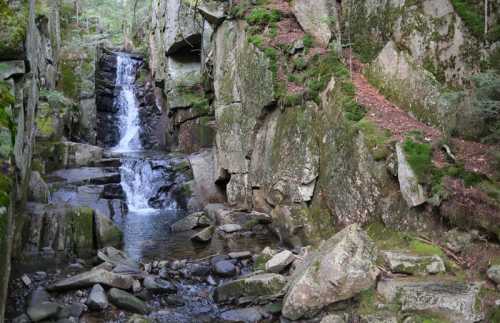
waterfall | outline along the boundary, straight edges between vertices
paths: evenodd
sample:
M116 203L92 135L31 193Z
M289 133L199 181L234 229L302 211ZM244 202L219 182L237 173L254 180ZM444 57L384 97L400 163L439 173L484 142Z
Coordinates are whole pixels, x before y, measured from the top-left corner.
M120 53L117 57L117 73L115 85L119 90L119 93L115 100L115 105L118 109L118 113L120 140L118 144L113 150L117 152L124 152L141 150L142 147L139 136L140 127L139 110L139 105L135 91L135 82L137 69L140 62L125 54Z

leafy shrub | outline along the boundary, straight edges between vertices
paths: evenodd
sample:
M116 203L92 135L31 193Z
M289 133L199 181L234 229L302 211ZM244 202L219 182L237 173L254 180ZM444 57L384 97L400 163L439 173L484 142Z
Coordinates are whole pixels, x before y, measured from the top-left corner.
M424 143L420 143L416 142L407 137L403 144L403 149L407 160L410 166L421 183L426 183L428 180L432 170L432 148L430 144Z
M246 18L246 21L251 25L266 25L271 23L280 21L281 17L281 15L279 11L275 10L270 10L266 8L258 7L254 8Z

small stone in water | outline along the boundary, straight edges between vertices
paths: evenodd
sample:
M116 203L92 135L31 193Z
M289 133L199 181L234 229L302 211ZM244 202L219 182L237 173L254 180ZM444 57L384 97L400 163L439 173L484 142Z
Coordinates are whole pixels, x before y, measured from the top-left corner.
M21 277L22 282L28 287L30 286L32 282L30 278L25 274Z

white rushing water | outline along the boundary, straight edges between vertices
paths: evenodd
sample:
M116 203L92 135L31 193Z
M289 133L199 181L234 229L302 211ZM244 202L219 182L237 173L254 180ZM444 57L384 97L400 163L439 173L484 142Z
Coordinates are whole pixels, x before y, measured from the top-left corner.
M135 82L138 65L141 63L124 54L118 54L117 59L117 73L115 85L119 90L119 94L115 100L115 104L118 108L120 141L117 146L112 149L117 152L127 152L141 150L142 147L139 136L140 127L139 106L135 91Z

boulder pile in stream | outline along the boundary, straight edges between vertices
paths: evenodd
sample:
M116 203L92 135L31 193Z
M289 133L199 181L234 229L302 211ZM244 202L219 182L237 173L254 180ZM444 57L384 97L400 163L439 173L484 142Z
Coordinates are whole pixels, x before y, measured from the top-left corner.
M354 224L345 228L316 248L307 247L291 250L285 249L277 250L267 247L257 253L241 250L197 260L182 259L172 260L158 260L143 264L127 257L125 253L110 246L98 251L98 264L89 270L47 284L47 274L22 280L42 281L40 287L34 289L28 300L26 311L16 322L23 322L23 317L35 322L73 317L87 322L94 317L104 317L110 320L116 319L116 313L130 322L197 322L263 322L290 321L330 323L349 322L353 319L359 319L363 322L399 322L402 316L412 318L412 322L420 322L421 314L442 318L443 322L478 322L485 317L481 310L481 283L466 284L451 276L436 278L436 274L447 275L441 255L425 256L416 254L410 250L386 250L377 248L376 243L359 225ZM487 274L495 281L497 268L492 266ZM191 218L200 218L200 213Z

